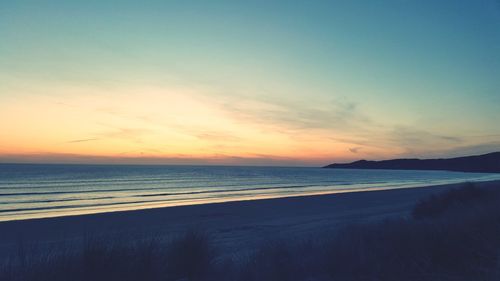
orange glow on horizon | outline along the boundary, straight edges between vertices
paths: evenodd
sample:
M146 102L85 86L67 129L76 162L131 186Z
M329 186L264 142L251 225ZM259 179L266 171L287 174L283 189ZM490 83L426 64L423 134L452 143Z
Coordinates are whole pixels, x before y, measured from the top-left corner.
M60 95L56 92L48 98L44 95L36 96L32 95L0 104L0 119L13 121L4 123L0 146L0 154L4 158L36 159L45 157L58 159L71 158L93 159L97 161L119 160L137 162L141 158L155 162L196 159L209 163L232 163L242 159L267 159L279 162L328 163L333 159L349 159L349 148L353 144L343 143L333 143L329 136L333 133L320 130L294 130L280 124L267 123L263 124L236 111L228 110L225 106L225 101L215 102L204 97L201 93L182 88L160 89L114 89L113 94L97 89L76 89L59 87Z

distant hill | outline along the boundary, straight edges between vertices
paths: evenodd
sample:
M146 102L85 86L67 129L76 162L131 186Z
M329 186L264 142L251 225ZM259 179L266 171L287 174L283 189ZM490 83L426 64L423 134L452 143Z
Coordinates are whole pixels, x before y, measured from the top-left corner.
M350 163L338 164L336 163L325 166L324 168L364 169L384 169L407 170L440 170L468 172L500 173L500 152L491 153L482 155L461 157L445 159L400 159L377 161L373 161L361 160Z

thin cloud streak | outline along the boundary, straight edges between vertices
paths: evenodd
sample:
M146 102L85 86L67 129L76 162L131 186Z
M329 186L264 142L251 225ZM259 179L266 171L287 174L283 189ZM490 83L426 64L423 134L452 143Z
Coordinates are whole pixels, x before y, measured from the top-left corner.
M84 142L97 141L101 139L95 138L90 138L88 139L80 139L67 141L66 143L79 143Z
M233 117L238 119L243 122L258 123L264 126L279 127L285 130L293 130L298 131L318 129L327 130L335 129L352 131L372 123L370 119L360 110L358 103L343 99L335 99L325 103L319 101L312 104L312 101L297 101L293 102L289 101L265 99L248 99L236 101L229 100L221 105L224 110L229 112Z

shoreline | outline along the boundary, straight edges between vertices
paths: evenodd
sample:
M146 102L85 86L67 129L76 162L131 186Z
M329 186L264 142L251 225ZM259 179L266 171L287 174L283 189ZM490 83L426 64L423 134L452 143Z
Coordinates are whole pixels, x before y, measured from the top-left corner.
M88 234L130 236L141 237L153 235L161 237L172 237L190 229L200 229L210 234L221 248L229 249L235 247L239 249L248 248L260 243L281 237L301 237L334 231L340 227L351 224L372 222L390 218L399 218L407 216L416 202L420 199L434 193L462 185L462 183L406 188L337 193L324 195L312 195L239 201L124 211L82 215L0 222L0 252L7 253L15 249L15 245L21 241L26 244L55 244L63 242L73 243ZM478 186L489 187L500 181L492 181L476 182Z
M109 209L93 208L70 210L50 210L50 213L42 214L44 213L23 213L15 215L4 215L0 214L0 224L6 222L46 219L82 216L121 212L131 212L145 210L182 207L189 206L217 204L221 204L233 202L255 201L299 197L319 196L350 193L380 191L398 189L406 189L459 184L465 181L455 180L430 183L387 184L371 185L367 187L360 185L357 187L341 189L332 189L321 191L298 191L280 194L274 194L272 193L256 195L249 195L238 197L204 198L196 198L177 201L161 200L157 202L153 201L149 202L146 201L135 206L129 205L130 203L119 203L114 207ZM500 179L488 179L484 180L472 181L477 183L493 181L500 181ZM123 204L123 207L118 207Z

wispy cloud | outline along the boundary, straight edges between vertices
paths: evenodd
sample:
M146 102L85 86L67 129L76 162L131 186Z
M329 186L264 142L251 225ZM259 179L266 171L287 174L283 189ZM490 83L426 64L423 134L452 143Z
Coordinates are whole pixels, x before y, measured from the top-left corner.
M202 132L196 135L197 138L203 140L219 142L236 142L241 140L241 138L237 136L233 135L229 133L223 132L209 131L205 131L207 132Z
M137 142L141 142L141 138L145 135L151 133L151 130L143 128L115 128L115 129L105 132L104 132L97 134L103 138L109 138L120 139L129 140Z
M349 148L349 150L350 152L355 154L359 152L362 148L363 147L353 147Z
M325 101L298 100L294 101L288 100L279 100L268 98L260 98L262 99L230 100L222 104L223 109L229 112L235 118L243 122L258 124L262 126L266 126L274 130L278 129L299 131L310 130L329 130L334 129L348 131L352 131L370 124L371 120L361 111L359 103L354 102L346 99L335 99L324 102Z
M440 146L453 144L454 145L462 143L463 139L459 137L455 136L445 135L438 134L421 129L418 129L406 126L399 126L388 132L387 137L389 142L408 149L425 147Z
M80 139L67 141L66 143L78 143L85 142L96 141L100 139L98 138L89 138L87 139Z

